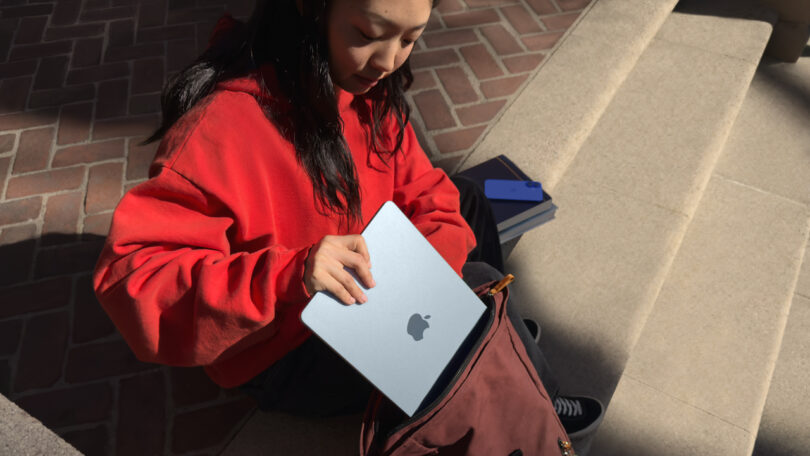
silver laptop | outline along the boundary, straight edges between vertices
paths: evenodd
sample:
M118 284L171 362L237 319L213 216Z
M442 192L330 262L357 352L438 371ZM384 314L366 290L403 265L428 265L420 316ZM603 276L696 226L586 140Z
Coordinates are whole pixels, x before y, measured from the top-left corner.
M368 248L376 287L364 290L368 298L366 303L346 306L328 292L317 292L302 312L302 321L404 412L410 416L434 399L465 356L473 339L474 329L481 324L486 307L394 203L389 201L383 205L362 233Z

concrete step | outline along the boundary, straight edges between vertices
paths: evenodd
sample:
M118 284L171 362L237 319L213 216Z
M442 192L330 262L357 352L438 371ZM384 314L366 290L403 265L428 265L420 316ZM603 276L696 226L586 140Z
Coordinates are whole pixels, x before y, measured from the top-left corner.
M800 281L799 268L805 255L810 218L810 163L806 156L810 133L806 128L809 118L810 59L794 66L766 60L761 63L717 165L642 334L631 355L604 422L592 447L597 454L683 454L704 453L738 455L751 453L768 391L772 392L763 422L758 454L807 454L808 406L806 349L810 341L805 331L796 330L807 317L800 293L808 293L807 279ZM784 359L772 385L771 380L781 345ZM792 321L784 343L785 325L790 311Z
M533 316L544 324L543 348L568 392L588 392L609 402L659 296L674 259L735 120L770 33L773 16L737 3L705 2L693 7L682 3L678 11L670 14L621 86L568 166L561 172L557 166L551 176L560 175L551 192L560 207L555 222L525 235L506 267L517 276L513 294L524 312ZM542 166L525 154L516 160L535 177ZM709 189L722 197L730 184L721 179ZM504 144L498 149L512 156L512 148ZM589 442L580 442L580 451L587 450ZM497 128L506 127L506 115Z
M506 154L530 175L543 183L546 188L553 189L575 156L619 88L676 4L678 0L598 0L565 39L565 41L547 61L480 144L457 169L468 168L500 154Z
M773 61L764 61L756 76L740 117L740 128L733 133L731 143L736 153L748 157L748 164L729 159L723 172L781 194L810 205L810 186L807 182L810 175L810 163L807 153L810 136L807 125L810 120L810 57L804 56L795 64L786 64ZM806 330L810 325L810 249L806 249L791 306L786 329L760 424L754 451L757 456L810 455L810 390L807 380L810 375L810 362L807 354L810 350L810 333ZM768 157L758 167L753 166L756 155Z

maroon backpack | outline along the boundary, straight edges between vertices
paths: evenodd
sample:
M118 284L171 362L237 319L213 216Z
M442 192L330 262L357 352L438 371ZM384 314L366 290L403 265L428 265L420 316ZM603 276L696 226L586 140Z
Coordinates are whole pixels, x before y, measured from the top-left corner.
M360 456L408 456L439 455L524 456L553 455L575 456L569 440L542 382L506 312L508 291L505 286L509 279L480 286L474 290L488 307L487 316L478 332L472 349L463 361L449 385L427 406L409 418L379 392L373 393L364 415L360 438Z

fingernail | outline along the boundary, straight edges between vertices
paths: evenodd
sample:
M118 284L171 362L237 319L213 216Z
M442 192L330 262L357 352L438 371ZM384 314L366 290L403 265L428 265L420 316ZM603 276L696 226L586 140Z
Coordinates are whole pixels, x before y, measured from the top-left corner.
M368 299L366 295L364 293L361 297L361 303L366 303Z
M372 279L370 284L372 288L373 287L376 286L376 281L375 283L374 279Z

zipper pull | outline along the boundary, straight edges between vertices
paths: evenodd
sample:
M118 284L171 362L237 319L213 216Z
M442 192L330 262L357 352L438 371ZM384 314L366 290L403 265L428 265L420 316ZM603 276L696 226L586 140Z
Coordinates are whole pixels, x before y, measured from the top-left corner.
M498 293L509 284L513 282L515 278L512 274L507 274L504 278L500 280L497 284L490 289L488 293L491 297Z

